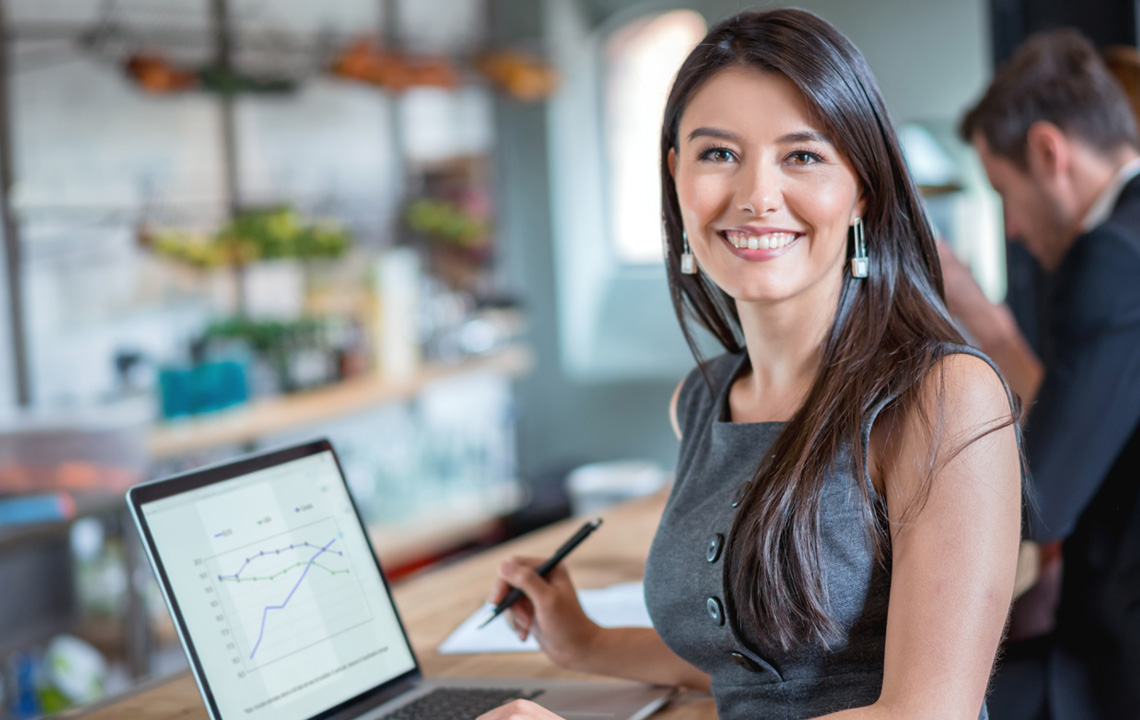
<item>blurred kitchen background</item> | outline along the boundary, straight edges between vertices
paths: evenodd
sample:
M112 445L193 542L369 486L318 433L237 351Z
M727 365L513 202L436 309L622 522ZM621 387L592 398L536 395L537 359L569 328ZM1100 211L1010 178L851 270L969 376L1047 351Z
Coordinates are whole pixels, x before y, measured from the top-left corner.
M4 244L0 328L0 717L24 718L82 705L186 666L121 498L130 484L307 437L331 437L392 581L579 511L656 490L669 481L677 447L666 413L671 392L694 363L674 319L663 270L656 143L664 97L678 64L711 24L743 6L736 1L458 0L0 0L0 215ZM861 48L875 70L938 228L996 300L1033 271L1009 272L998 206L969 150L953 137L955 120L984 87L994 61L1037 25L1065 21L1009 14L1014 3L980 0L808 0L799 4L831 20Z

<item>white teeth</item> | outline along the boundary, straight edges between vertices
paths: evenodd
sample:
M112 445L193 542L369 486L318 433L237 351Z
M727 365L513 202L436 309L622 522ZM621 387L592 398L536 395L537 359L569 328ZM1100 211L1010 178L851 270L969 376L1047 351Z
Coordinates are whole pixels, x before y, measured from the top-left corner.
M776 249L785 247L796 239L796 233L770 233L763 235L750 235L732 231L728 231L724 234L737 249Z

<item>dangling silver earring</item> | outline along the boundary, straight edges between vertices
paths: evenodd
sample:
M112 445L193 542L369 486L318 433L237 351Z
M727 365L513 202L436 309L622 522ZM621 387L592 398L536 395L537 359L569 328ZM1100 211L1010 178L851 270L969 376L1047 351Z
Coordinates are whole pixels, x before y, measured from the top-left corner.
M851 274L853 278L862 279L867 278L869 273L869 259L867 253L864 234L863 222L861 218L856 217L853 224L854 236L854 255L851 260Z
M683 252L680 259L681 274L692 275L697 273L695 258L690 251L687 236L687 232L683 231L682 235L683 239Z

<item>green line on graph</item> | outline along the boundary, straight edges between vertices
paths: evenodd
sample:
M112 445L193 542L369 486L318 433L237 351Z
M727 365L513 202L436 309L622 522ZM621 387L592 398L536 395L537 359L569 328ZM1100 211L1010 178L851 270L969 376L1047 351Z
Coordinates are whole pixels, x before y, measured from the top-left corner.
M241 577L223 576L219 576L220 581L243 582L248 582L260 580L272 580L288 572L293 569L311 564L328 572L332 575L342 574L346 574L350 572L348 569L337 571L328 568L318 563L297 562L295 565L287 567L275 574L266 576Z

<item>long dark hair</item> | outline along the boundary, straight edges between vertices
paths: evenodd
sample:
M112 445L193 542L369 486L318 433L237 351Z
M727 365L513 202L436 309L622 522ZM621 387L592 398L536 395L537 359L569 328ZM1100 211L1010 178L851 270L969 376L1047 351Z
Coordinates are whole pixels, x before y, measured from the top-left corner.
M852 164L865 195L864 224L870 258L870 277L858 280L845 273L834 325L820 349L820 369L803 405L788 422L740 501L726 553L730 617L784 648L814 638L826 644L839 636L831 618L820 548L819 511L827 474L846 462L856 478L868 478L861 430L873 409L890 401L907 411L917 408L919 383L947 352L947 343L963 343L944 304L941 269L931 228L871 71L859 51L829 23L804 10L782 9L739 14L716 25L682 64L666 104L660 144L663 218L668 251L666 262L673 304L688 343L699 362L701 357L688 320L694 319L732 352L744 351L739 317L733 300L703 274L681 274L682 218L674 181L666 157L678 148L679 121L689 99L700 86L723 69L740 66L783 74L797 86L829 135ZM890 542L884 501L863 481L862 525L877 561L887 563ZM939 423L928 419L927 426L935 432Z

